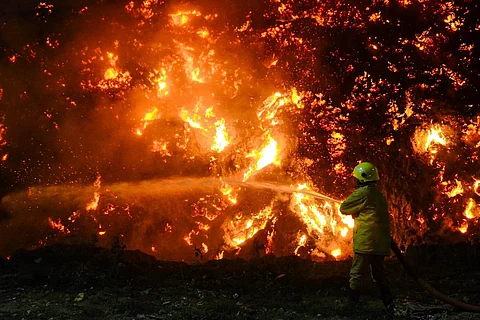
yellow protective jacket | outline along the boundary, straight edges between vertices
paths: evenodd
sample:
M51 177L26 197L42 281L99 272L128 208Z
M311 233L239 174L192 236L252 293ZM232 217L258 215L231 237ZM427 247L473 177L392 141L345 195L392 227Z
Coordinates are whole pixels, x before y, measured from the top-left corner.
M376 188L375 184L366 184L358 187L340 206L340 213L347 215L352 215L355 219L354 233L353 237L354 247L354 253L360 253L390 256L390 245L391 241L390 234L390 222L387 204L385 198L381 192Z

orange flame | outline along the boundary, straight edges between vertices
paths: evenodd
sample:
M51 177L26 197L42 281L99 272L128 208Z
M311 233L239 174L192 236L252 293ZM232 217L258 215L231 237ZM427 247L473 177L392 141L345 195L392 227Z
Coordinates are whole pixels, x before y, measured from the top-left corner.
M215 125L216 129L216 134L214 138L214 143L211 149L217 152L222 152L229 144L228 135L226 130L225 121L224 119L219 119L221 120L216 121Z
M100 193L96 191L94 193L94 197L86 206L86 210L88 211L92 211L97 210L100 197ZM97 175L97 177L93 185L98 190L101 186L101 176L99 175Z
M129 84L132 79L130 75L129 71L122 72L117 69L117 65L118 57L114 53L107 52L107 56L109 61L110 67L106 70L104 74L104 78L98 83L97 87L103 90L118 89L125 85ZM102 57L99 59L104 60L104 58Z
M100 194L98 192L94 192L94 197L92 201L87 204L86 209L88 211L92 211L97 210L100 197Z
M233 187L222 181L222 186L220 189L220 190L224 196L226 196L229 202L233 204L236 204L237 202L237 196L235 191L233 188Z
M431 126L428 130L422 129L417 129L413 138L413 142L414 150L419 153L423 154L427 153L430 155L429 160L430 165L432 165L440 149L439 146L446 146L448 143L446 136L442 127L438 124Z
M281 110L282 107L289 105L293 105L300 109L304 107L301 101L303 99L303 95L298 93L294 87L289 95L278 92L275 93L263 101L263 107L259 109L257 115L260 120L265 121L269 120L271 125L275 125L278 124L278 120L276 118L277 113Z
M219 251L215 257L214 258L215 260L219 260L223 259L224 255L224 251Z
M62 224L61 218L60 220L59 218L57 222L53 221L49 216L48 220L50 225L53 229L56 229L63 233L65 233L67 234L71 232Z
M255 165L251 167L245 172L244 177L244 181L251 177L253 173L257 172L262 169L271 164L280 165L280 161L278 158L278 147L276 140L272 138L272 137L268 132L267 137L267 143L265 147L259 152L255 151L248 155L248 157L252 157L257 160Z
M229 221L224 224L223 228L225 232L224 239L226 244L231 247L236 248L247 240L251 238L260 230L264 230L267 224L273 216L272 211L272 206L268 206L260 211L249 218L244 217L240 212L233 220Z
M97 177L93 185L94 185L94 187L98 189L99 188L101 187L101 175L97 175Z
M7 129L6 128L1 122L0 125L0 146L2 146L6 145L7 142L5 140L3 136L5 133ZM0 101L1 99L1 98L3 90L1 88L0 90Z
M159 74L159 72L155 70L155 74L158 75L151 81L156 84L157 84L157 93L158 97L164 97L168 95L169 91L167 89L167 75L166 70L162 68Z
M192 236L194 235L198 235L199 233L199 231L192 230L186 235L185 235L183 239L186 241L188 245L192 246L193 244Z
M191 127L202 130L207 131L205 128L203 128L200 122L202 117L198 114L196 112L193 116L193 118L191 117L190 116L188 111L184 109L182 109L180 115L183 121L187 122ZM196 111L198 111L198 106L197 104Z
M156 140L154 141L153 142L152 149L150 150L155 153L159 153L163 156L172 156L168 150L168 142L163 142Z
M446 138L442 130L439 125L437 125L431 128L430 128L424 148L425 152L429 152L434 154L438 152L438 149L434 148L433 145L435 144L439 144L444 146L448 143L447 142Z
M160 118L160 114L159 113L158 108L154 107L151 112L147 112L143 119L142 118L143 127L136 130L136 134L141 136L142 134L143 136L143 131L155 120Z
M464 216L468 219L473 219L477 217L480 217L480 210L476 207L476 203L471 197L468 201L467 207L466 208L464 212Z
M195 10L193 11L178 11L178 12L174 14L169 14L172 19L174 25L177 26L183 26L187 24L190 20L190 16L195 16L200 17L201 13Z
M305 246L307 240L307 236L304 234L298 239L298 243L296 248L294 252L295 255L299 255L298 252L298 251L301 247Z
M459 180L455 179L456 185L456 186L449 191L445 193L449 198L450 198L454 197L463 193L464 191L462 184Z
M180 50L183 56L185 61L185 66L184 64L186 76L187 75L194 82L201 83L205 83L206 80L204 78L200 77L200 68L195 66L195 59L193 55L190 53L194 51L194 49L193 48L184 46L185 45L179 44Z
M119 72L113 68L108 68L104 75L105 80L111 80L117 78L119 76Z
M354 226L354 219L350 216L340 214L338 203L331 203L327 201L323 201L323 205L319 206L312 197L303 193L293 193L291 208L301 218L307 229L308 235L318 240L316 242L317 249L321 249L327 252L337 252L340 248L340 253L336 258L341 256L342 252L341 248L350 249L350 240L351 230ZM305 183L297 187L298 190L309 189Z
M230 143L226 126L226 122L224 118L217 118L212 107L205 108L200 99L196 104L194 109L191 112L183 108L180 113L180 116L183 121L189 124L192 128L201 130L203 136L206 141L205 143L211 146L210 149L218 153L222 152Z
M340 248L336 248L338 249L334 249L331 253L331 255L337 259L337 258L341 256L342 252Z
M474 192L479 196L480 196L480 192L479 190L480 184L480 180L476 180L476 178L473 186L473 188Z
M468 228L468 222L464 220L462 223L462 224L458 229L460 232L465 234L467 232Z

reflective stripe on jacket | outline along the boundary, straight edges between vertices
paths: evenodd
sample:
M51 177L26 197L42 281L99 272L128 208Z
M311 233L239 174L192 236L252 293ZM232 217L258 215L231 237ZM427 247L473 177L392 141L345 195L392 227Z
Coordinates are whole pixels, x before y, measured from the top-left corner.
M385 198L382 193L378 190L374 184L368 184L370 185L360 186L340 205L340 213L347 215L352 215L355 219L355 223L353 240L355 253L362 253L390 256L390 222L387 204Z

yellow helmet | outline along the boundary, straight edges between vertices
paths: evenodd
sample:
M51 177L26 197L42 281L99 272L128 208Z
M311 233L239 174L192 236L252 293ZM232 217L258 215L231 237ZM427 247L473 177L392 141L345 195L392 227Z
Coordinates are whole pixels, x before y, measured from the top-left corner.
M362 162L355 167L352 173L352 175L356 178L361 182L365 182L378 181L379 179L378 171L376 167L371 163L367 162Z

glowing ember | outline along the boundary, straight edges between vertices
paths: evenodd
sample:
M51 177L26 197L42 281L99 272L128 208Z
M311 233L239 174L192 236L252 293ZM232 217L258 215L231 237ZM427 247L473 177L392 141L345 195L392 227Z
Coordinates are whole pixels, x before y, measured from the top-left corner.
M63 233L69 233L71 232L67 229L65 227L62 223L61 219L58 219L57 223L50 218L48 218L49 223L52 228L57 230Z
M97 175L97 177L95 181L94 182L93 186L98 189L99 188L101 187L101 176L99 175Z
M6 129L4 125L1 122L0 124L0 147L3 146L5 146L7 142L6 141L4 138L4 134L6 133ZM1 99L1 93L0 95L0 101ZM0 120L2 120L1 117Z

